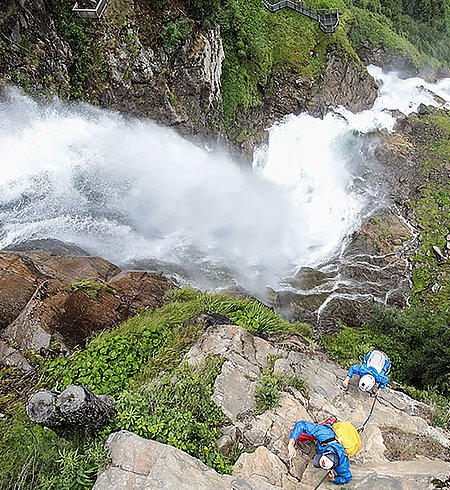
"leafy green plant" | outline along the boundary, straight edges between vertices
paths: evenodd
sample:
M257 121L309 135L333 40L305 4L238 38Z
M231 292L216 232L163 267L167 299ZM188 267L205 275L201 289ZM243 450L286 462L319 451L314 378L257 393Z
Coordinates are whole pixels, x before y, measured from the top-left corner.
M281 391L289 386L291 386L303 393L304 396L308 396L308 392L306 388L305 381L294 374L286 375L274 372L274 365L276 360L280 356L269 356L268 361L268 366L263 369L258 381L255 392L256 408L257 413L261 414L268 410L278 407L281 396Z
M281 396L281 389L283 382L283 376L280 374L276 374L268 370L264 370L259 378L255 393L256 407L257 413L261 414L268 410L278 407Z
M86 350L74 353L71 358L61 356L47 363L43 368L43 374L47 384L58 382L59 389L63 389L69 385L75 383L89 386L95 393L114 395L125 389L139 374L154 351L159 348L165 341L165 330L150 328L137 335L123 336L119 335L111 337L100 342L94 340L87 346Z
M57 436L53 431L45 429L30 422L25 413L23 406L16 406L8 414L6 420L0 420L0 443L2 447L0 454L0 489L18 488L29 490L41 489L68 490L83 490L87 488L91 488L96 478L98 470L106 465L107 459L103 438L69 442Z
M56 20L55 25L59 34L69 45L72 51L73 55L72 63L69 70L70 84L70 98L78 100L90 100L92 95L88 88L89 84L94 79L98 80L104 78L106 73L104 51L97 37L100 26L88 20L82 19L67 9L67 5L59 0L53 0Z
M192 33L192 28L191 23L188 18L183 18L178 20L174 22L170 22L165 26L161 32L160 36L163 46L167 52L171 52L178 48L185 39Z
M223 457L217 446L216 441L220 435L220 426L224 420L224 416L219 407L211 401L214 382L221 369L222 359L212 358L202 367L197 368L182 364L178 367L155 378L145 386L141 394L123 393L118 399L118 415L114 423L114 430L122 429L131 430L139 435L172 445L198 458L221 473L231 471L230 462Z

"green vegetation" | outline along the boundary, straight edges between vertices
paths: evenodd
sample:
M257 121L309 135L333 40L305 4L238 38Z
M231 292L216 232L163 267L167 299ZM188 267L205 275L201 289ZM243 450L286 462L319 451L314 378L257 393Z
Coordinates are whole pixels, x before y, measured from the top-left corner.
M179 47L186 38L191 35L192 31L192 27L189 19L184 18L178 20L174 22L169 22L163 29L160 36L164 49L169 53Z
M82 19L72 12L65 0L53 0L51 1L55 16L55 26L61 38L67 42L73 54L72 63L69 70L70 84L70 98L80 100L93 101L96 95L95 90L89 89L94 86L93 81L98 81L104 78L106 72L106 68L103 47L98 37L100 30L100 26L96 23L89 20Z
M406 389L411 396L434 407L434 424L446 428L450 428L449 353L449 338L441 338L448 328L444 323L437 322L433 315L425 312L423 308L418 307L405 310L390 308L379 305L375 309L371 321L363 328L358 330L344 326L338 335L328 335L320 338L330 356L339 362L346 368L355 363L360 363L358 356L374 349L382 349L392 360L392 370L390 376L394 383Z
M442 250L446 249L446 237L450 230L450 190L447 179L448 173L441 170L450 159L450 112L445 113L441 112L420 119L418 123L426 136L426 140L422 146L421 150L425 184L421 197L412 205L417 215L417 221L421 226L421 246L414 258L412 304L421 305L435 315L444 319L448 319L450 308L450 261L442 261L434 252L433 245Z
M319 8L338 8L340 13L340 27L334 35L326 35L321 32L316 22L289 9L284 9L274 13L269 12L259 0L229 0L221 6L216 2L211 5L209 14L211 19L218 19L224 44L225 58L223 66L222 85L225 121L229 130L233 132L232 126L237 122L244 125L233 135L236 139L245 128L245 123L239 119L249 108L256 107L262 103L266 91L270 91L273 78L288 75L299 78L306 84L312 84L322 72L327 51L331 49L338 49L341 55L358 62L354 49L363 44L375 47L383 46L387 51L401 53L418 66L429 65L450 64L450 45L448 41L450 26L450 6L446 5L444 0L434 0L426 5L418 2L413 6L399 0L382 1L376 0L335 0L331 1L313 0L308 1L308 6Z
M204 327L199 323L192 322L184 325L187 320L200 313L221 313L253 332L263 334L286 331L309 335L309 328L303 324L290 324L261 303L248 298L234 298L225 294L208 294L185 288L167 292L165 306L151 311L146 310L125 322L114 330L104 332L92 339L84 351L77 351L68 358L60 356L53 360L39 359L41 366L41 379L37 388L58 386L60 391L72 383L86 384L97 394L108 394L117 401L117 415L97 436L68 442L61 439L50 430L45 430L29 422L24 413L23 401L8 396L1 399L7 418L0 420L0 444L8 449L0 453L0 488L11 488L11 482L19 482L22 489L84 489L89 487L96 478L97 471L105 462L103 443L110 432L122 429L172 445L184 450L221 472L229 472L238 452L229 460L220 453L215 441L221 436L220 428L224 418L220 410L210 399L215 379L220 371L223 360L216 358L209 359L204 366L190 367L182 362L183 356L198 337ZM17 373L12 370L1 371L3 385L14 382ZM303 389L303 382L293 376L280 383L280 388L288 385Z
M211 399L215 379L220 372L222 364L222 359L212 358L203 367L193 368L183 363L176 369L164 373L144 387L141 395L126 393L119 394L118 415L111 430L129 430L141 436L174 446L198 458L221 473L230 472L233 461L228 461L219 451L215 440L221 435L220 426L224 420L224 416L220 409Z
M292 74L299 77L307 83L315 79L321 72L328 44L334 42L334 36L327 37L321 33L317 23L287 8L274 14L268 11L260 0L229 0L220 13L219 18L225 53L222 81L225 120L229 127L237 117L250 107L261 105L263 98L261 87L269 88L273 74ZM333 6L343 6L343 3L335 1Z
M30 422L25 413L23 406L15 406L15 414L0 422L0 442L2 449L0 457L0 489L27 489L78 490L90 488L96 476L98 469L103 467L107 462L103 439L68 442L57 436L53 431L42 428Z
M268 410L278 407L281 396L281 391L290 386L300 391L306 396L308 395L304 380L293 374L287 376L280 373L274 373L274 365L279 356L269 356L267 367L263 369L258 381L255 394L256 403L256 409L257 413L261 414Z
M107 284L91 280L82 280L84 281L79 281L71 283L69 287L71 291L82 291L86 294L91 297L96 297L99 293L103 291L108 293L115 294L115 290L109 286Z

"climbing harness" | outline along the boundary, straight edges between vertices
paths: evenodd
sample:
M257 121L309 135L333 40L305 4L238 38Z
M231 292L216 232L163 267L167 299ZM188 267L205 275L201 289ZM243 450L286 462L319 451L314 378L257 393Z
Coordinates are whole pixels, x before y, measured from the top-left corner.
M370 419L372 415L375 405L376 402L378 397L376 396L375 395L374 400L371 409L367 418L362 425L358 428L357 429L358 433L363 432L366 425Z

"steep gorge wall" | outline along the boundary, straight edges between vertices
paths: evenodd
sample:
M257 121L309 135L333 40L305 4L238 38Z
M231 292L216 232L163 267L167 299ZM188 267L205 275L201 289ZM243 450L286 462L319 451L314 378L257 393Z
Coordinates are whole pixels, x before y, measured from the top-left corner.
M164 10L152 10L151 3L141 0L111 0L102 22L81 22L71 14L72 0L1 0L0 5L0 85L21 85L26 91L36 94L48 93L71 99L80 99L134 116L150 118L164 125L176 127L179 132L190 135L225 136L222 109L221 75L224 53L219 26L203 29L191 21L189 34L172 46L163 46L161 34L165 27L187 17L189 12L185 4L177 3ZM250 108L237 117L227 132L232 141L237 138L244 128L248 137L239 140L241 148L249 158L255 146L266 138L265 129L288 113L310 112L323 115L331 105L343 105L354 111L369 107L377 95L377 86L361 63L347 59L337 46L331 46L321 77L313 83L302 79L298 74L274 72L262 95L263 104Z

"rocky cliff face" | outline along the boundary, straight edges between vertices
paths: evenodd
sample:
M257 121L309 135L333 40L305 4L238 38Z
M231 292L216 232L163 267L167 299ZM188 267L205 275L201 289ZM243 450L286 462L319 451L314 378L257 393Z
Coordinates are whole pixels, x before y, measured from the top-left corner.
M70 76L69 72L73 59L71 49L56 29L54 17L48 3L43 0L23 1L15 1L1 0L0 5L0 77L1 83L10 83L22 86L36 93L45 93L49 91L59 94L64 97L69 95Z
M250 160L254 148L262 143L267 137L266 129L288 114L306 112L319 116L325 115L331 107L335 107L341 105L354 112L370 108L377 97L378 89L376 82L368 73L365 67L355 59L348 59L348 55L335 46L328 51L326 65L322 74L317 81L306 80L294 75L281 75L274 78L273 87L264 94L263 104L259 107L249 109L247 113L243 114L237 122L238 127L245 126L250 136L241 144L241 148Z
M101 23L93 21L82 22L69 14L74 2L67 0L26 0L0 3L1 18L0 23L0 83L18 85L35 94L55 93L63 97L82 98L97 105L118 110L134 116L148 117L167 126L177 126L186 133L215 135L221 132L221 100L220 83L222 62L224 55L218 26L205 31L192 24L182 43L164 47L158 37L162 25L183 14L182 10L174 14L170 12L165 17L151 8L150 2L138 1L125 2L118 0L111 2Z
M22 247L0 252L0 364L15 366L26 371L32 368L22 353L31 349L43 353L58 344L60 350L67 352L78 346L84 346L86 340L94 333L109 328L135 314L142 308L162 306L164 292L175 285L160 274L146 271L122 271L113 264L98 257L92 257L80 249L51 240L30 242Z
M208 328L185 357L190 364L201 364L210 355L218 355L225 359L222 370L215 383L215 390L212 398L228 417L228 425L222 429L225 435L219 441L224 451L232 445L237 444L250 450L241 455L234 466L232 476L221 476L181 451L155 442L146 440L125 431L111 435L107 443L112 459L111 464L98 479L94 489L99 490L126 487L132 489L150 488L195 490L200 489L282 489L289 490L314 488L323 476L322 471L312 466L313 445L305 444L297 449L297 456L290 465L287 456L287 446L290 431L297 420L319 421L331 415L350 421L358 428L367 419L373 399L359 391L355 382L351 384L349 392L345 393L339 388L346 372L310 346L299 342L293 337L280 343L273 343L253 336L238 326L217 325ZM362 435L362 449L356 456L351 458L352 488L368 489L429 489L433 478L445 479L450 470L449 434L430 426L431 408L389 388L384 390ZM291 387L283 392L278 407L258 415L256 411L255 390L263 369L272 361L274 372L280 375L295 375L306 381L307 395ZM333 488L332 484L325 482L322 488Z
M224 53L218 26L205 30L192 23L183 25L186 31L181 39L168 38L164 44L161 36L164 28L169 27L176 29L180 19L185 19L187 6L181 3L164 12L152 8L152 3L141 0L126 2L119 0L111 1L101 23L77 21L70 13L72 0L15 0L11 3L5 0L0 5L1 18L0 23L0 84L17 84L36 94L55 93L65 98L82 98L97 105L114 109L133 116L148 117L162 124L175 127L184 134L216 136L225 134L222 113L222 96L220 83ZM244 128L250 136L242 145L242 149L249 159L254 147L266 138L265 129L286 114L307 111L316 114L324 114L330 105L342 105L356 111L370 106L376 96L377 87L363 66L355 59L348 60L337 48L331 48L322 76L315 82L301 79L298 75L276 73L262 95L263 106L251 108L234 121L234 126L227 131L231 139L237 138Z

